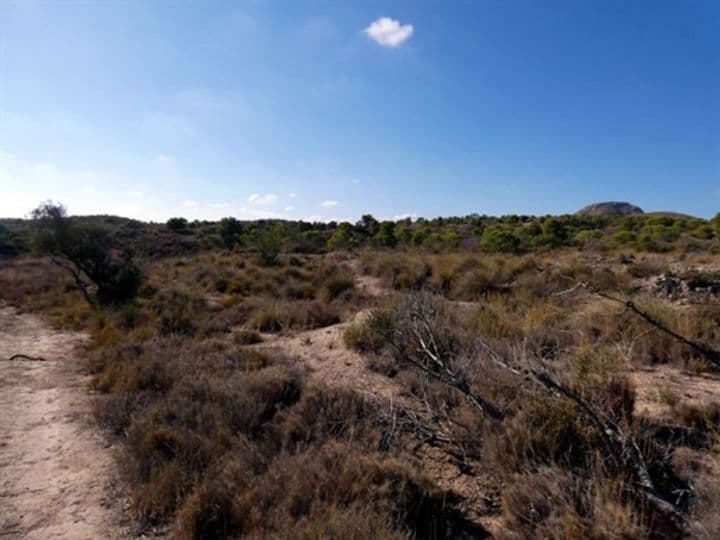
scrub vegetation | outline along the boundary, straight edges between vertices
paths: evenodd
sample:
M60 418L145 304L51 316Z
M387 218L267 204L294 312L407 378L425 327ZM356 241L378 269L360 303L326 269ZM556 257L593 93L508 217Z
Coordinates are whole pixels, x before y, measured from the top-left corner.
M720 274L720 220L659 216L464 217L387 223L365 215L358 223L241 222L229 217L215 224L174 218L165 224L147 224L111 217L69 218L58 205L44 204L30 221L11 222L0 229L0 286L3 301L42 314L56 326L90 332L84 363L98 394L93 415L113 442L122 446L121 465L138 530L162 529L173 538L246 538L714 538L720 536Z

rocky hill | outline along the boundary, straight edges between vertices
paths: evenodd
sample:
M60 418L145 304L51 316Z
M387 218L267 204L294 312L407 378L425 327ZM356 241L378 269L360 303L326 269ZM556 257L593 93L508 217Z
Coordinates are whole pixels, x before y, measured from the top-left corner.
M632 215L643 214L644 212L641 208L626 202L602 202L589 205L576 212L577 215L592 216L605 216L628 215Z

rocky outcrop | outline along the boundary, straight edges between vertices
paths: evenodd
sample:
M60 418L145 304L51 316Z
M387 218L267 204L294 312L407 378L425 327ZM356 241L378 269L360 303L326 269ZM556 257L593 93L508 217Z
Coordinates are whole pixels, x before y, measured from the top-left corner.
M589 205L576 212L577 215L594 216L598 216L635 215L644 213L642 209L636 206L626 202L602 202Z

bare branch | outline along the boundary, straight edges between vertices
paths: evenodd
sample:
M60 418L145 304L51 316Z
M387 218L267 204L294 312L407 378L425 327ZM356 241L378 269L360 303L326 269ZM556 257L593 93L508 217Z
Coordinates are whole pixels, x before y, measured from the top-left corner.
M32 361L46 361L48 360L42 357L35 357L19 353L20 354L15 354L4 360L9 361L13 361L22 359Z
M67 272L72 276L77 287L83 295L84 298L90 306L95 307L96 304L89 292L89 287L82 278L82 270L68 260L54 256L51 259L53 263Z
M672 337L678 341L689 347L712 363L717 367L720 367L720 352L705 344L691 340L662 324L647 313L636 306L632 300L624 300L606 293L596 288L585 282L577 282L575 286L562 293L568 293L580 289L584 289L597 296L624 306L631 312L638 316L654 328ZM564 275L565 279L571 280L573 279Z

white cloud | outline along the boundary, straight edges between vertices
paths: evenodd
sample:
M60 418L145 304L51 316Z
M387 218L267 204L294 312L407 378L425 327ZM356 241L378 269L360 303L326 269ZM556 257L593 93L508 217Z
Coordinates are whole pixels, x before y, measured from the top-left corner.
M288 196L289 198L294 199L296 197L296 193L289 193Z
M183 202L183 206L187 208L193 208L197 207L197 202L193 200L186 200Z
M285 213L286 212L292 212L295 208L294 206L290 205L286 206L284 208Z
M271 204L277 201L277 195L273 193L264 194L254 193L248 197L248 203L255 205L260 205Z
M225 209L230 207L229 203L224 202L220 202L222 203L210 203L207 205L211 208L218 209Z
M412 24L407 24L401 25L399 21L388 17L381 17L370 24L364 31L367 36L382 46L391 47L397 47L410 38L413 33L414 29Z
M155 164L162 166L171 165L175 164L176 160L173 157L162 154L156 156L154 160Z
M321 205L325 208L334 208L338 206L339 205L339 201L335 200L326 200L321 203Z

